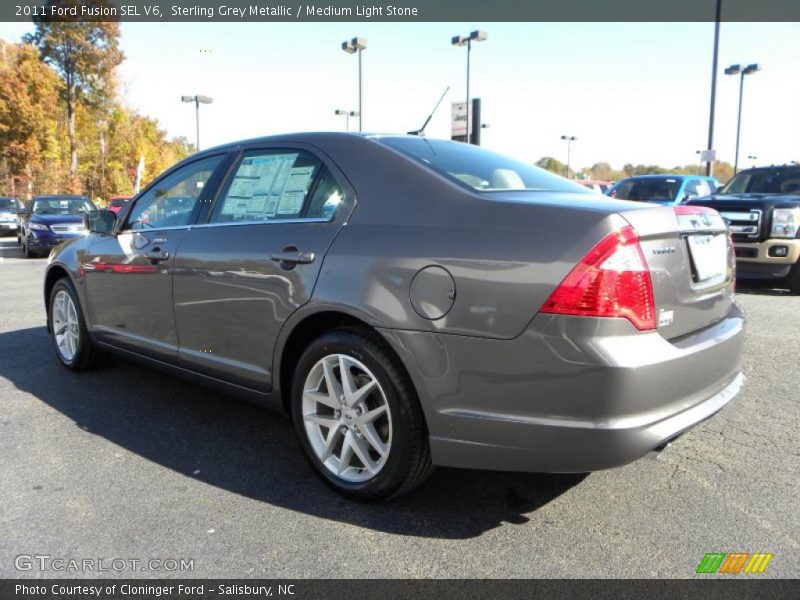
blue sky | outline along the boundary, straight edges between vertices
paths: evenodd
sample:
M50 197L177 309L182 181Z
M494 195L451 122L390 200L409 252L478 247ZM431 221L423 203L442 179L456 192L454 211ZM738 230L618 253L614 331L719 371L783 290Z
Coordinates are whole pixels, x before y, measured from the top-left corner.
M572 165L587 166L604 159L618 169L624 162L682 165L696 161L695 150L706 147L713 23L391 23L179 23L122 23L122 46L128 58L121 68L121 91L128 105L157 119L169 133L194 139L194 107L180 102L180 95L198 93L214 97L214 104L201 107L201 143L203 147L238 139L287 131L344 130L344 119L334 115L335 108L357 108L357 60L339 49L340 42L355 35L367 37L369 46L364 53L364 127L370 131L395 132L418 128L447 84L451 89L427 130L430 137L449 137L451 102L464 99L466 50L450 46L449 37L478 28L488 31L488 41L473 45L471 95L483 98L484 146L530 162L549 154L564 161L566 150L561 134L577 135L572 152ZM754 153L762 164L800 159L800 23L722 23L715 145L720 159L733 162L739 78L721 75L722 68L733 63L761 62L764 70L746 79L740 159ZM26 24L0 23L0 38L16 41L31 27Z

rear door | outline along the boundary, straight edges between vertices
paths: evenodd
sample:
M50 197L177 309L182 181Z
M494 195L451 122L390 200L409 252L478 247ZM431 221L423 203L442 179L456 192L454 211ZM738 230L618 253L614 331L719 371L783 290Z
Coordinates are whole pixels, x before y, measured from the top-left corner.
M94 335L102 341L164 362L177 363L177 338L172 306L172 274L176 250L200 212L202 201L214 186L215 174L225 160L225 154L198 159L178 168L157 181L138 197L119 228L111 234L93 234L93 239L81 259L81 268L85 274L85 287Z
M651 272L658 330L667 339L679 337L706 327L722 319L729 313L733 300L735 260L731 241L724 222L715 210L694 206L676 206L623 212L622 216L631 223L639 236L642 250Z
M179 357L184 366L211 376L259 391L270 391L272 383L271 369L273 348L283 323L299 307L309 301L327 250L352 210L355 198L345 179L327 157L305 145L284 145L252 148L243 151L204 220L187 233L176 255L174 286L174 308L180 346Z

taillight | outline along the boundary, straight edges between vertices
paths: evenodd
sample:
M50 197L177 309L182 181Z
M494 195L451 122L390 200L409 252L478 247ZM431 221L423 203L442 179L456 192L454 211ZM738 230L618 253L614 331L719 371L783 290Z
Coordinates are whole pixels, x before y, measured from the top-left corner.
M638 330L651 330L656 328L654 299L650 272L640 245L638 236L632 227L628 225L610 234L600 241L566 277L541 307L540 312L555 314L602 317L626 317Z

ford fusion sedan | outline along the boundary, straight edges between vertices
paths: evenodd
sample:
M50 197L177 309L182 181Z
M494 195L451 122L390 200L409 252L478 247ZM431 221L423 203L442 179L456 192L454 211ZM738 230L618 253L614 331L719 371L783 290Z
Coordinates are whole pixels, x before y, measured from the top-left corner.
M653 203L665 205L677 205L699 196L706 196L716 191L719 186L718 182L714 177L675 175L645 175L627 178L619 181L610 188L607 193L611 197L619 199Z
M95 206L87 197L63 195L35 196L21 214L20 225L18 236L23 251L28 258L45 255L53 248L62 242L77 237L82 237L85 233L83 221L83 215L89 211L95 210Z
M310 133L257 139L206 150L169 169L136 197L120 218L105 210L86 214L90 234L64 243L50 257L43 288L48 325L58 361L76 372L93 367L100 352L112 352L249 399L289 414L309 463L332 488L355 500L381 500L407 491L425 480L435 465L519 471L583 472L622 465L661 447L724 407L740 389L744 318L733 297L733 250L723 219L712 208L659 206L608 199L553 174L471 145L412 136Z

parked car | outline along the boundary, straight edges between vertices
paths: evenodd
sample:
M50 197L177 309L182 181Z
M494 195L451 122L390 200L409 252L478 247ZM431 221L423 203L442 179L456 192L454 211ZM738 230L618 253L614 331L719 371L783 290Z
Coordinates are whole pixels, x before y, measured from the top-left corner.
M93 367L100 351L112 351L289 413L309 462L329 485L350 498L375 501L405 492L426 478L434 465L522 471L583 472L625 464L663 446L728 403L740 389L744 318L733 296L733 254L723 219L712 209L654 206L603 198L556 175L472 145L410 136L305 133L252 140L199 152L158 177L120 218L107 210L87 214L90 235L64 243L51 255L43 285L48 327L59 362L76 372ZM158 211L171 198L192 199L192 210Z
M783 281L795 294L800 294L800 166L795 164L754 168L741 171L716 194L691 200L688 204L711 207L719 211L729 222L735 248L738 278L745 279Z
M107 206L107 210L118 214L121 210L131 199L131 197L125 196L117 196L109 198Z
M83 214L96 208L88 197L71 195L50 195L34 197L20 214L20 227L18 233L18 240L27 258L46 254L57 245L66 240L84 236L86 232L83 223Z
M12 233L17 233L19 220L18 213L22 210L23 206L21 202L16 198L4 197L0 197L0 235Z
M608 190L612 185L612 182L603 180L587 180L575 179L574 182L585 187L594 191L602 194L606 194Z
M677 205L695 197L706 196L717 190L719 186L718 181L712 177L683 175L644 175L623 179L614 184L608 192L608 196L620 199L655 203L665 205Z

